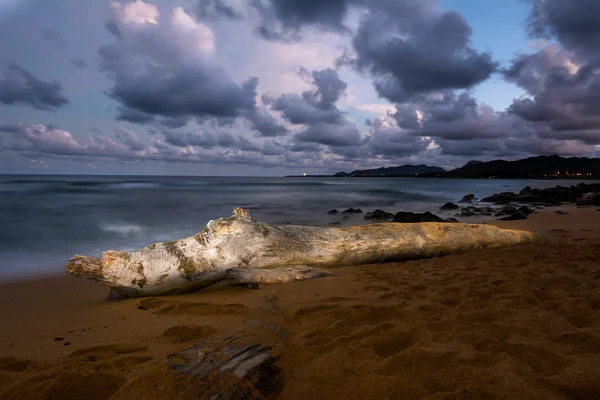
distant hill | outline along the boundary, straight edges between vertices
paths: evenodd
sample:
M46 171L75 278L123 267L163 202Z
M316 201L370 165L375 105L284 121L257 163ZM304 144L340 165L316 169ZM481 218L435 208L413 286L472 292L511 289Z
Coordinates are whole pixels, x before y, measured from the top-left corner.
M499 178L514 179L537 178L600 178L600 159L579 157L565 158L555 155L550 156L543 156L533 157L515 161L496 160L487 162L483 162L471 161L460 168L445 172L431 173L422 174L421 177L468 178Z
M404 166L386 167L378 168L374 169L356 170L349 173L341 172L334 174L335 177L388 177L413 176L428 173L445 173L446 171L441 167L422 165L402 165Z

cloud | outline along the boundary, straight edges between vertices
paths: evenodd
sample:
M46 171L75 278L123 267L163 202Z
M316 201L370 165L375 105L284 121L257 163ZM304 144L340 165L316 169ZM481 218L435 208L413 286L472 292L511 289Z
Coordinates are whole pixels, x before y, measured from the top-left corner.
M351 30L344 23L351 11L359 12L360 16L357 31L353 33L351 50L344 57L340 57L340 64L351 65L359 71L369 73L374 79L374 84L379 95L393 102L404 102L421 93L447 89L468 89L489 78L497 68L489 53L480 53L473 49L470 42L472 31L464 18L455 12L442 12L436 0L377 0L369 1L349 0L313 1L297 0L278 0L261 1L257 0L252 3L262 16L262 22L258 28L259 33L267 40L301 40L300 30L305 27L351 34Z
M41 31L40 36L42 39L50 42L62 49L66 49L66 43L64 39L61 34L53 30L47 29L45 29Z
M347 146L357 146L362 143L362 139L358 130L354 124L346 122L338 124L316 123L311 125L301 132L295 135L294 139L299 142L309 142L332 146L346 147Z
M232 0L199 0L194 11L199 18L204 19L213 19L222 17L237 20L244 18L244 12L240 3L247 0L230 1Z
M305 91L300 94L292 93L286 93L277 98L273 99L264 96L262 101L271 106L272 109L281 112L283 117L291 123L296 125L303 124L339 124L343 122L343 113L337 108L336 103L345 92L347 84L339 78L337 71L331 69L327 69L310 73L304 69L300 69L300 73L306 75L311 82L313 86L312 90Z
M18 65L10 63L5 67L0 76L0 102L7 105L24 104L31 105L34 109L53 111L69 103L68 99L64 96L62 85L56 81L52 82L44 81L38 78L28 71Z
M215 35L209 26L195 20L180 7L175 7L167 18L161 19L155 6L138 0L134 3L111 3L111 13L108 24L115 37L116 43L100 47L101 68L114 83L108 94L122 105L122 119L127 119L128 110L167 117L193 116L202 117L236 117L253 110L255 102L257 78L250 78L241 85L234 83L223 68L215 61Z
M288 129L283 125L278 123L276 119L267 111L266 107L261 106L257 106L254 110L248 113L247 117L250 122L250 126L255 130L259 132L261 136L268 137L273 137L286 135L288 133Z
M330 31L344 31L348 28L344 26L343 21L349 9L349 1L343 0L250 0L251 5L261 14L261 21L257 28L257 33L267 40L291 41L301 39L300 30L305 26L311 26Z
M116 137L132 151L140 151L146 149L146 145L143 144L140 138L136 133L118 125L115 129L116 133Z
M161 131L165 138L165 142L156 137L151 137L148 144L144 144L139 136L134 132L121 127L115 129L117 140L101 135L80 139L76 139L70 132L51 125L33 124L0 125L0 132L7 133L16 141L7 145L3 143L5 149L19 152L29 158L43 159L44 156L66 159L70 158L86 162L91 159L101 158L155 162L213 164L237 164L270 168L272 167L287 168L291 166L285 161L288 154L287 145L270 139L261 145L250 141L243 137L224 132L202 130L198 132L181 132ZM294 166L306 168L317 168L321 165L312 165L303 158L298 158Z
M76 68L83 69L87 68L87 62L84 60L80 58L71 58L70 60L71 64L75 66Z
M463 17L453 12L441 12L437 7L436 2L411 0L395 1L377 1L363 19L353 40L354 57L349 62L360 71L368 71L374 78L374 85L380 96L397 103L405 102L420 94L447 89L464 89L469 88L489 78L496 69L496 65L489 54L476 52L470 45L471 29Z
M551 1L540 1L534 0L529 18L529 29L532 37L542 37L549 40L555 40L559 43L547 42L545 46L532 53L518 55L504 72L506 79L525 89L530 96L514 100L508 109L509 113L519 118L529 125L536 139L545 139L554 144L563 141L578 141L584 145L600 145L600 58L597 51L600 40L600 7L598 3L589 1L569 2L561 0Z
M562 0L529 0L532 6L528 19L529 35L536 38L557 39L564 47L577 54L580 59L593 60L598 61L599 57L597 50L600 42L600 3L594 0L582 0L578 1Z

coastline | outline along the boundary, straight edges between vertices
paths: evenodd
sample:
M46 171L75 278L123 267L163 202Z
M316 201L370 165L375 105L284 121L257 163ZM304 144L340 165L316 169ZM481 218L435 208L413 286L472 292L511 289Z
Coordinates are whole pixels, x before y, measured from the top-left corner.
M472 398L531 398L600 397L600 363L596 357L600 348L600 273L596 265L600 252L600 214L597 207L560 206L568 214L556 215L557 208L548 208L519 221L485 221L503 228L531 230L542 235L542 243L513 248L488 250L433 259L336 269L337 277L263 287L259 290L233 288L160 298L153 307L138 308L143 300L106 301L108 289L92 282L66 276L0 284L0 300L4 321L0 330L0 398L77 398L85 393L92 399L181 398L175 382L164 365L166 356L208 338L226 333L253 318L270 318L270 314L260 305L266 298L275 300L283 315L280 321L289 336L286 345L275 348L285 381L280 398L380 398L399 396L406 398L463 398L468 392Z

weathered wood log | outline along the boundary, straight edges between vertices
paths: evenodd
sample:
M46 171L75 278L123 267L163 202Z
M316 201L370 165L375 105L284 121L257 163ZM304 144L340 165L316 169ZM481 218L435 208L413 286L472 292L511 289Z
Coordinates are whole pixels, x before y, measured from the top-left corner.
M67 262L66 270L69 274L98 281L111 287L120 295L132 297L175 293L196 290L226 279L228 270L235 268L258 269L270 269L286 266L334 267L425 258L488 248L495 248L530 243L536 240L536 235L528 231L506 230L494 226L456 223L391 223L355 226L343 228L294 226L273 226L250 219L244 210L236 209L233 216L211 221L198 234L171 242L155 243L134 252L106 251L100 259L77 255Z
M283 384L282 373L275 359L270 352L270 348L248 338L243 335L234 335L216 338L199 344L168 356L168 365L171 370L177 373L192 377L202 398L218 400L241 399L263 399L272 398L281 391Z
M227 270L226 277L227 281L233 285L248 285L269 284L286 283L303 280L312 279L329 276L337 275L325 269L306 266L292 266L272 269L257 269L235 268Z

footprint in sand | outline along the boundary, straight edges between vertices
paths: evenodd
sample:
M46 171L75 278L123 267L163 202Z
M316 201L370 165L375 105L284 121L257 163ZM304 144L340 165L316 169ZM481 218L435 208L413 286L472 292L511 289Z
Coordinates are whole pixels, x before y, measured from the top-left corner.
M149 351L147 346L124 345L106 345L104 346L94 346L77 350L73 352L68 356L73 357L83 357L84 361L95 361L102 359L112 358L118 355L125 355Z
M0 357L0 371L15 372L20 372L26 370L30 364L30 360L23 359L19 359L12 357Z
M372 285L364 287L364 290L371 291L390 291L391 289L387 287L376 285Z
M201 339L205 339L215 333L216 329L208 325L202 326L184 325L186 326L175 326L168 329L163 332L162 337L168 339L172 343L182 343L194 340Z
M172 315L185 314L197 316L212 315L217 315L221 316L226 315L239 315L245 313L248 307L241 304L226 304L222 305L206 303L180 302L163 300L164 299L152 298L146 298L139 303L137 308L141 310L149 310L159 314L167 314Z
M384 339L374 343L373 347L376 354L383 358L387 358L397 354L409 347L413 341L410 335L404 332L400 332L392 335Z

